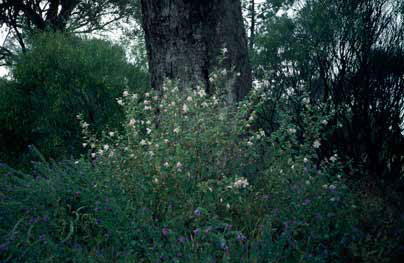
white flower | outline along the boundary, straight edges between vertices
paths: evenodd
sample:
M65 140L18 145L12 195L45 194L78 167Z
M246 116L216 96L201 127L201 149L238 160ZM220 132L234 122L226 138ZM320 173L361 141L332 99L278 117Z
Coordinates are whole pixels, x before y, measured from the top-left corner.
M309 161L305 156L304 161L304 163L308 163Z
M180 129L178 127L174 129L173 132L178 134L180 131Z
M145 97L149 97L150 95L151 94L147 92L146 94L145 92Z
M87 146L87 143L83 143L82 146L85 147Z
M322 186L323 189L328 189L328 184L325 184L323 185Z
M250 146L254 145L253 144L251 141L247 141L247 145Z
M148 100L144 100L144 104L146 105L150 104L150 101Z
M333 197L331 198L330 199L331 203L332 202L336 201L336 199L337 198Z
M151 129L150 128L146 128L146 133L149 134L151 133Z
M204 102L200 105L203 105L201 106L205 108L209 106L207 102Z
M164 139L164 143L168 144L169 142L169 140L168 139Z
M315 140L313 144L313 147L317 149L319 148L321 144L319 140Z
M310 99L308 98L303 98L302 101L304 104L309 104L310 103Z
M149 154L152 158L154 156L154 152L153 151L149 151Z
M140 145L147 145L147 143L143 138L140 142Z
M238 77L242 74L239 72L237 72L236 75Z
M95 148L97 146L93 143L91 143L90 147L93 148Z
M152 109L151 106L146 106L145 105L144 110L151 110Z
M114 136L114 132L109 132L109 136L112 137Z
M330 161L333 162L335 162L337 160L337 156L335 155L334 155L330 157Z
M335 190L336 188L336 186L332 184L332 185L329 186L330 191L331 190Z
M108 151L109 147L108 143L107 145L106 143L103 147L104 150L107 151Z
M100 149L99 152L98 150L99 155L103 155L104 151Z
M263 130L261 130L259 131L261 136L264 137L265 137L265 131Z
M228 209L230 209L230 204L228 202L226 205L227 210Z
M123 93L123 97L127 97L129 95L128 91L125 90Z
M234 182L233 186L237 188L246 188L249 184L249 183L247 179L243 177L240 178L236 181Z
M91 153L91 157L94 158L96 157L96 153Z
M89 127L89 124L87 122L83 122L82 127L85 128Z
M228 50L225 46L223 49L223 54L226 54Z
M164 165L165 167L169 167L169 163L167 162L165 162Z
M189 102L193 102L191 101L193 100L191 96L188 96L186 100Z
M123 100L121 99L117 99L117 103L122 106L124 105Z
M312 183L308 180L305 181L306 185L310 185Z
M183 112L186 113L188 112L188 107L185 103L182 108Z
M323 120L321 123L324 125L327 125L328 123L328 121L327 120Z
M132 118L131 120L130 118L129 124L130 126L134 126L136 122L136 120Z
M138 99L138 95L136 93L132 95L132 99L134 100Z
M181 162L177 162L176 167L178 170L182 170L181 169L183 166Z
M151 123L151 121L149 120L145 122L147 123L145 124L150 125Z
M214 105L218 105L219 103L219 101L216 96L213 96L212 99L213 99L213 103Z
M206 93L204 89L200 89L198 92L198 94L201 98L202 97L206 96Z
M296 133L296 129L294 128L289 128L288 131L290 134L295 134Z

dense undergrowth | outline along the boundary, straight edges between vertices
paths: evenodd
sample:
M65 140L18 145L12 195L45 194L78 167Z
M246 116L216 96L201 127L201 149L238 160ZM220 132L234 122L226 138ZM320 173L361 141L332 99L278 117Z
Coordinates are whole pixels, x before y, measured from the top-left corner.
M83 147L87 153L77 160L46 161L33 145L30 149L38 156L31 174L16 171L4 164L0 168L0 261L7 262L397 262L403 254L404 229L401 211L388 204L377 191L360 192L349 180L349 173L353 168L336 153L326 159L319 157L319 148L328 116L305 102L301 115L306 129L302 139L298 128L292 125L286 112L277 131L269 135L256 127L256 100L267 95L258 87L252 91L249 98L236 107L227 105L221 93L208 97L202 89L196 88L192 91L180 92L173 83L168 83L161 97L154 93L137 94L125 91L117 101L126 114L124 132L105 130L103 136L96 136L84 116L78 116L83 136Z

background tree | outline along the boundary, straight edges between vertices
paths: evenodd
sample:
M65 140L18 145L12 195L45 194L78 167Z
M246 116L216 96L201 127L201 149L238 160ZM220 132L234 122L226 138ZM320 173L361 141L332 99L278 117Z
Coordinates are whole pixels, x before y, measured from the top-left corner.
M0 60L3 64L7 62L10 63L10 57L17 50L21 50L25 52L27 48L26 37L37 31L55 31L64 32L87 33L104 30L112 24L130 16L135 13L137 1L127 0L2 0L0 4L0 26L5 28L7 33L6 38L0 49Z
M122 95L123 90L140 91L145 90L148 85L148 77L146 72L139 67L127 63L125 52L122 48L107 41L94 39L89 40L62 33L42 33L35 36L29 43L31 48L25 53L18 56L16 62L11 71L12 80L0 82L0 140L5 143L0 144L0 160L19 165L26 159L28 150L27 145L33 144L48 158L60 159L78 155L82 152L81 141L81 131L76 115L81 114L89 124L91 129L100 135L108 128L112 130L119 130L124 117L121 108L116 102L116 98Z
M229 0L199 1L193 0L169 1L165 0L151 1L142 0L143 26L148 54L148 59L151 78L151 84L153 88L160 90L165 78L176 79L180 80L181 86L202 84L206 89L208 93L212 93L212 84L209 78L215 69L226 70L226 77L228 81L231 100L240 100L246 95L251 85L251 72L248 59L247 42L241 12L241 5L239 0ZM223 60L218 59L223 54Z
M312 107L327 112L333 116L324 129L324 135L321 148L321 158L327 158L335 151L347 161L352 161L358 172L356 178L364 176L371 178L378 178L385 182L395 182L403 175L402 167L404 163L403 140L402 130L404 105L404 88L402 76L404 68L403 59L403 26L400 11L403 4L398 1L379 0L365 1L343 1L311 0L300 4L294 16L277 16L273 15L263 16L263 22L257 30L256 47L253 57L255 77L271 84L267 86L275 99L263 107L260 120L269 133L278 124L276 107L280 113L279 98L283 96L288 98L286 109L293 116L293 122L299 129L300 138L303 142L306 128L300 116L304 106L301 100L302 96L309 96ZM389 184L397 186L401 184Z

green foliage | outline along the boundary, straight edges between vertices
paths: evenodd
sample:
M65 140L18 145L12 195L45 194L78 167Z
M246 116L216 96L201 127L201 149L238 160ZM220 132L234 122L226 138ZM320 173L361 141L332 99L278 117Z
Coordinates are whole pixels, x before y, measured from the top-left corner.
M35 144L47 158L62 158L66 156L77 156L80 151L80 130L77 125L76 115L82 112L93 126L95 132L99 132L106 127L118 128L123 118L123 113L116 104L114 98L121 94L124 89L141 90L147 86L147 75L139 68L127 63L124 51L119 47L105 41L93 39L88 40L63 34L39 34L32 39L29 52L19 55L12 71L14 79L2 85L1 92L6 95L1 97L1 117L2 122L0 134L10 141L18 141L17 146L7 145L2 150L2 160L16 162L28 144ZM136 83L136 87L128 87L128 83Z
M208 98L202 89L181 91L172 83L168 83L161 94L149 92L143 94L125 91L116 100L125 113L124 130L105 129L100 136L91 132L91 125L87 123L83 115L79 116L88 156L76 161L47 162L34 146L32 150L40 160L35 165L32 175L25 175L4 165L0 169L0 202L2 209L0 216L0 259L4 262L42 260L53 262L69 261L138 262L172 261L177 262L348 262L364 260L368 262L389 262L399 253L404 231L395 214L377 215L384 207L382 202L358 198L347 186L347 175L344 171L351 168L337 154L326 160L320 159L321 138L327 116L316 111L307 102L301 113L305 124L304 143L300 143L301 132L298 127L291 126L290 119L283 116L278 130L268 137L263 130L254 131L252 127L257 118L256 99L262 97L264 89L256 88L248 99L236 107L226 105L225 98L217 95ZM387 241L386 236L395 234L395 239Z
M311 106L333 116L328 119L327 136L323 133L322 158L329 158L336 150L346 162L351 161L357 170L350 176L352 180L364 180L367 176L378 180L378 185L386 191L392 187L397 191L402 191L403 186L402 182L404 158L403 146L404 141L402 124L403 120L404 101L402 95L404 91L404 84L401 77L404 69L403 50L403 27L398 16L400 5L399 1L374 0L370 1L341 1L313 0L302 3L292 16L275 16L269 10L259 29L252 54L252 60L255 77L263 82L271 98L260 108L258 127L263 127L268 134L279 128L280 112L286 112L292 116L291 121L304 132L305 127L300 116L302 107L301 96L309 97Z

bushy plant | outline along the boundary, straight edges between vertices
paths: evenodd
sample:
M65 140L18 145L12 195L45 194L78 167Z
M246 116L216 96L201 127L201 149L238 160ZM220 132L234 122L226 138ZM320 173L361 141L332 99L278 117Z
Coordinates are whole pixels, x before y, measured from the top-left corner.
M21 157L28 144L35 144L46 158L60 159L64 157L78 156L80 152L80 130L75 123L75 117L79 112L83 113L91 124L95 132L99 132L107 127L117 128L123 119L123 113L115 102L115 98L125 89L136 90L142 90L147 84L147 74L140 68L127 63L125 53L122 48L107 41L94 39L83 39L72 35L57 33L41 33L33 36L27 52L18 56L12 69L12 80L2 85L2 92L8 96L2 96L0 104L2 108L0 131L1 136L11 141L20 141L14 149L11 144L1 151L5 157L2 161L20 163ZM129 83L136 83L136 87L128 86Z
M3 170L0 199L4 213L0 215L1 246L0 259L7 261L27 261L47 259L57 262L70 260L76 262L95 260L106 262L312 262L350 262L362 260L391 260L402 236L402 228L395 229L393 224L383 232L378 231L364 223L369 214L347 185L345 170L351 169L349 163L343 163L337 153L324 159L319 150L328 116L313 108L305 101L301 115L306 130L293 126L285 113L278 130L270 135L255 128L257 115L256 101L265 97L259 85L252 91L250 97L236 106L227 104L225 98L217 94L208 97L203 89L179 90L173 82L168 82L161 92L134 93L126 90L115 100L125 113L124 130L105 129L101 135L91 131L91 126L84 115L78 116L84 140L82 145L86 152L81 160L49 163L42 157L42 161L36 164L33 175L23 175L6 167ZM398 238L389 242L375 233L392 233L394 228Z

